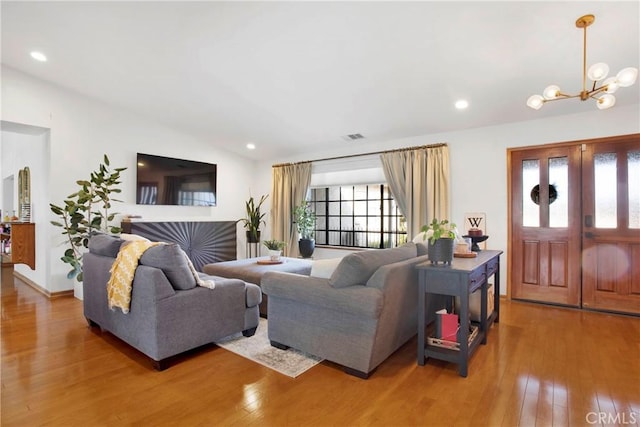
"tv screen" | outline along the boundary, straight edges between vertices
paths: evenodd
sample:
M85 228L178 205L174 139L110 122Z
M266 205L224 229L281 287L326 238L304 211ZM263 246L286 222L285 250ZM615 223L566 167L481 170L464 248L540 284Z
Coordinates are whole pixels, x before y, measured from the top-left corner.
M137 153L137 192L136 203L143 205L176 205L199 206L216 206L216 195L217 165L213 164Z

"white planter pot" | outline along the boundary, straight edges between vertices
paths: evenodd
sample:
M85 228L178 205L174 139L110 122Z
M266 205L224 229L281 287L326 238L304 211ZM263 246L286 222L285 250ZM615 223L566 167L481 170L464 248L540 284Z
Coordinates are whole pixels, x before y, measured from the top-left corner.
M282 252L281 250L268 250L268 253L271 261L280 261L281 256Z

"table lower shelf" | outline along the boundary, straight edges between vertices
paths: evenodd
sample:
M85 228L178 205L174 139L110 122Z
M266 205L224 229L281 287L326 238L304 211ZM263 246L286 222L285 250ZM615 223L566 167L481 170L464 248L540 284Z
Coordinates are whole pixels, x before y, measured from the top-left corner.
M427 340L428 346L432 346L442 348L459 351L460 349L460 343L456 341L450 341L442 339L429 336ZM475 325L471 325L471 331L468 338L468 345L470 346L473 341L476 337L479 331L479 327Z
M457 364L459 368L460 375L466 378L468 362L471 357L479 345L485 344L488 330L497 318L497 314L495 311L487 318L487 330L481 331L480 322L471 321L471 327L472 331L469 336L466 352L461 349L460 343L456 342L446 341L439 343L443 341L433 337L435 334L435 325L431 324L426 328L425 335L427 337L424 349L424 360L418 365L424 365L429 358L435 359Z

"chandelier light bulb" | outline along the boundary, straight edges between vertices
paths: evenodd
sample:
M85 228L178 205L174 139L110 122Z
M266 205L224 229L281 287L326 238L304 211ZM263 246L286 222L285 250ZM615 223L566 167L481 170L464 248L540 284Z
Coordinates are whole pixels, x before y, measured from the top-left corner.
M602 110L607 109L614 106L616 101L615 97L613 95L609 94L605 94L597 99L597 107Z
M538 110L541 108L544 103L544 99L542 96L538 95L533 95L528 98L527 102L527 106L528 106L533 109Z
M638 68L629 67L621 70L617 75L617 79L619 87L626 87L630 86L634 84L637 78L638 72Z
M619 87L619 83L618 82L617 77L608 77L602 84L604 88L605 86L605 92L608 93L615 93Z
M560 88L556 85L551 85L544 89L543 94L544 98L548 100L550 100L554 99L558 97L560 93Z
M604 63L596 63L590 67L587 74L589 78L593 81L599 81L603 79L608 75L609 71L609 66Z

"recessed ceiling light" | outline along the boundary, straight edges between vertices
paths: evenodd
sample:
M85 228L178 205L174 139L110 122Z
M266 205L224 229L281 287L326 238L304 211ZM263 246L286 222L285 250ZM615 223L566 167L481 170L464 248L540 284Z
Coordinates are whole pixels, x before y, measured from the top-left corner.
M247 143L249 144L246 144L246 148L250 150L254 150L256 148L255 144L251 143Z
M47 61L47 57L42 53L40 52L34 51L30 53L31 57L36 60L41 62L45 62Z
M455 107L460 110L465 109L467 108L469 104L468 101L464 100L459 100L455 102Z

